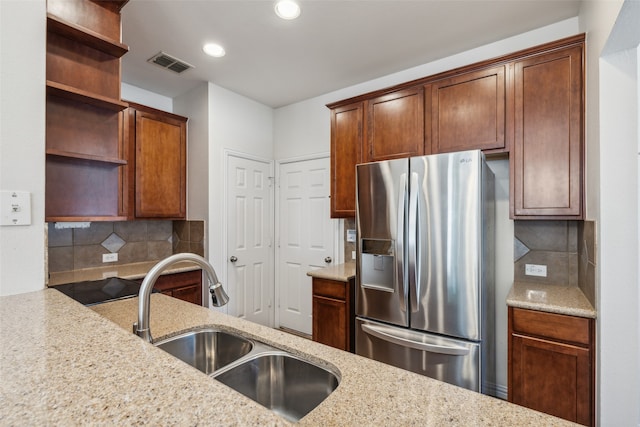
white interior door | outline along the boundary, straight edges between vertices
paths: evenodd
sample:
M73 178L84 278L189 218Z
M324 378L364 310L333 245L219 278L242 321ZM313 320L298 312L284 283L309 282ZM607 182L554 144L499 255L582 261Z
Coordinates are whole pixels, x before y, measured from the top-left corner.
M227 201L227 277L230 300L229 314L268 326L273 326L273 297L274 293L273 278L273 223L272 218L273 212L272 163L229 154L227 158L227 186L228 190Z
M329 157L300 161L281 164L279 168L278 193L278 229L279 235L277 265L278 297L277 320L279 326L308 334L312 333L312 302L311 279L306 273L311 270L328 266L334 258L334 236L333 224L330 218L330 164Z

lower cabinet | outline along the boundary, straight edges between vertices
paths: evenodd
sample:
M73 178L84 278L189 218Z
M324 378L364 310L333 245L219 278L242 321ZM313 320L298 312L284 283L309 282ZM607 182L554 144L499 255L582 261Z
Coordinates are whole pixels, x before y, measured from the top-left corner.
M354 278L347 282L324 279L314 277L312 280L313 296L312 318L313 316L312 337L313 341L319 342L343 350L353 352L355 348L354 343L355 333L353 325L354 305Z
M160 276L156 282L153 288L164 294L189 302L202 306L202 270L196 270L187 272L168 274Z
M509 307L509 316L508 398L510 402L585 425L594 425L594 396L595 384L594 363L595 341L595 321L591 319Z

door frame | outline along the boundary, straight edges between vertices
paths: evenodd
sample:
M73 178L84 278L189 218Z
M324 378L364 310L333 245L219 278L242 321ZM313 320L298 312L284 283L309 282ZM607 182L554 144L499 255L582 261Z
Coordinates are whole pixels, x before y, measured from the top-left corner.
M280 282L279 264L281 259L279 242L280 238L280 218L281 214L280 199L280 174L282 165L287 164L326 158L330 159L330 152L325 152L308 155L275 160L275 219L274 217L275 226L274 253L275 251L274 264L274 327L279 329L280 325L280 314L278 308L280 303L279 299L280 291ZM334 239L334 256L333 265L344 263L344 240L340 232L344 227L344 220L340 219L339 221L334 221L333 227Z
M224 211L223 216L224 230L223 234L224 278L229 278L230 268L228 260L229 256L228 249L228 231L229 219L227 202L229 195L229 183L228 179L229 167L229 157L238 157L247 160L262 162L268 164L270 172L268 178L271 182L269 195L272 208L271 211L271 220L269 226L270 239L271 249L269 262L272 268L272 288L273 296L271 309L269 317L269 322L273 327L275 320L275 307L277 292L275 285L275 245L276 240L275 229L275 220L276 215L275 190L274 160L230 149L223 149L224 165L224 178L223 182L224 194ZM235 309L227 309L226 313L235 317L236 316ZM233 292L237 291L234 288Z

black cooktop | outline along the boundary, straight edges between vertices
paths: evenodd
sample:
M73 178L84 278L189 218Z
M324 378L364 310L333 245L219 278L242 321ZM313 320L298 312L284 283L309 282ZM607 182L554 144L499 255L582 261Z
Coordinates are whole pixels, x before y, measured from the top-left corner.
M80 303L88 306L121 299L129 298L139 295L140 283L136 281L113 277L100 280L79 282L60 285L52 287Z

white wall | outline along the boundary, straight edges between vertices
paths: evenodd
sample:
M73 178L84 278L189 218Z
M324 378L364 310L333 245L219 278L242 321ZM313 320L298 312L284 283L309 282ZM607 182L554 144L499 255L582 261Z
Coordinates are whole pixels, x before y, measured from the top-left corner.
M187 128L187 162L188 166L187 173L187 220L206 220L208 216L208 197L201 196L209 194L209 168L208 164L209 154L209 116L208 83L202 83L197 87L173 100L174 113L188 117Z
M173 112L173 99L129 84L123 82L121 85L121 99L128 101L133 102L168 112Z
M514 279L514 222L509 219L509 162L507 158L503 160L489 160L488 164L495 176L495 218L496 224L495 247L495 321L496 363L496 396L507 399L507 381L508 361L507 356L508 326L507 309L505 301Z
M242 153L265 159L273 159L273 109L223 88L212 83L208 83L209 137L209 156L208 160L209 174L209 197L208 236L209 260L216 270L222 283L227 283L227 259L225 235L226 182L225 157L226 150Z
M578 33L578 18L573 18L561 22L436 61L342 89L314 98L280 108L275 110L274 141L275 160L326 152L330 150L330 113L324 105L348 98L459 67L552 41Z
M639 327L638 304L640 294L638 276L638 133L637 50L632 53L624 52L608 55L601 60L600 70L601 106L605 107L601 112L600 217L599 250L600 289L598 301L599 329L599 352L600 418L603 426L631 425L639 423L640 391L637 382L640 377Z
M374 80L366 82L298 103L277 109L275 113L275 157L278 160L330 151L330 115L326 104L397 84L517 51L579 33L578 18L573 18L488 45ZM489 163L496 176L496 338L497 352L496 356L498 369L496 373L497 391L500 397L506 398L507 380L507 310L505 300L513 281L513 222L509 218L509 190L508 161L493 160Z
M590 219L597 219L597 299L598 303L597 338L597 418L601 426L640 426L640 316L639 312L640 298L638 265L639 253L638 178L638 156L639 140L638 120L640 96L638 86L638 45L640 41L640 3L636 1L595 2L589 1L582 4L580 16L581 30L588 32L587 79L587 213Z
M18 190L31 192L31 226L0 226L0 295L8 295L42 289L45 285L45 235L44 212L45 177L45 115L46 5L45 0L17 1L1 0L0 6L0 190Z

